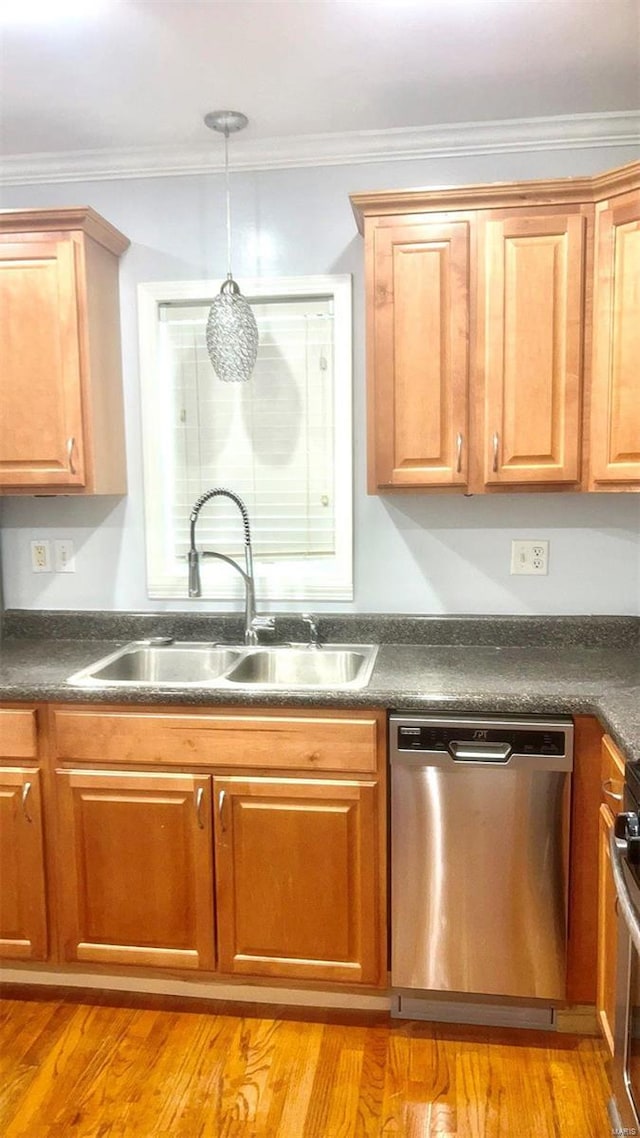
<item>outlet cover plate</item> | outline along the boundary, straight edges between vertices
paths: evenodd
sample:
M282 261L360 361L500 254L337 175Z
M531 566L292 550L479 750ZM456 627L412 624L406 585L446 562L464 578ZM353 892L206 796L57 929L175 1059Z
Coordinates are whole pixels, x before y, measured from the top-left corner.
M526 540L518 539L511 542L511 567L510 571L512 575L548 575L549 541L545 539Z
M51 571L51 545L49 540L39 539L35 539L30 542L31 570L35 573L47 573Z

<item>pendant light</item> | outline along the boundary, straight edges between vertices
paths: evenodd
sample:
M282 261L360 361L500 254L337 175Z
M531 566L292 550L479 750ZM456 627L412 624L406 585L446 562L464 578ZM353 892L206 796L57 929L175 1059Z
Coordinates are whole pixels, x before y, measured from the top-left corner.
M224 135L225 145L226 224L227 230L227 274L219 293L212 303L207 320L206 333L207 350L214 370L220 380L240 382L249 380L256 361L258 346L258 331L255 316L247 300L242 296L238 285L233 278L231 270L231 222L228 143L229 135L245 128L249 121L243 113L232 111L215 111L207 114L204 119L206 126Z

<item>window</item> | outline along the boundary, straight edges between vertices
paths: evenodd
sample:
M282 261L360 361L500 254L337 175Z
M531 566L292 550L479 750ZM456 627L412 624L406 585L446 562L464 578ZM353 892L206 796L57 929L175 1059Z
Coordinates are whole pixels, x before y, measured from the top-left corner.
M186 598L189 516L194 500L214 485L231 489L245 501L250 517L257 592L260 600L352 599L351 332L351 281L348 275L239 281L255 312L260 338L257 363L249 383L223 383L216 377L206 351L205 330L209 306L218 287L207 282L172 282L139 285L139 298L148 593L151 598ZM243 528L236 506L219 496L203 506L197 525L197 548L212 549L243 561ZM244 595L241 578L221 562L202 560L202 597L226 599Z

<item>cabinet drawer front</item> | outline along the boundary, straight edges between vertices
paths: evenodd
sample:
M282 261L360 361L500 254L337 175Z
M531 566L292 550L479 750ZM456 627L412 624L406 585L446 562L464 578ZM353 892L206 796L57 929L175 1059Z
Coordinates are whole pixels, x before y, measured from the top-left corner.
M57 710L54 714L55 729L54 742L57 761L115 763L197 765L314 771L375 772L377 765L377 735L380 716L374 714L345 718L333 715L327 717L276 715L253 715L225 714L209 716L82 711Z
M1 708L0 713L0 758L21 759L37 759L37 725L35 708L23 709Z

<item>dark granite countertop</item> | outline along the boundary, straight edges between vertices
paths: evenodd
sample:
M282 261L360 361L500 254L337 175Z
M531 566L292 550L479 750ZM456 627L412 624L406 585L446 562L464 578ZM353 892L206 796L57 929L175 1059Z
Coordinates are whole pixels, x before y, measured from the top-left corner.
M179 614L22 614L10 611L4 617L4 634L0 646L0 700L198 706L377 707L428 711L498 713L595 714L631 760L640 760L640 621L636 618L502 618L320 617L321 636L335 642L381 642L369 686L360 690L290 690L268 691L204 688L81 688L69 685L66 678L131 640L171 632L180 639L240 641L237 619L199 620ZM282 618L287 640L296 618Z

